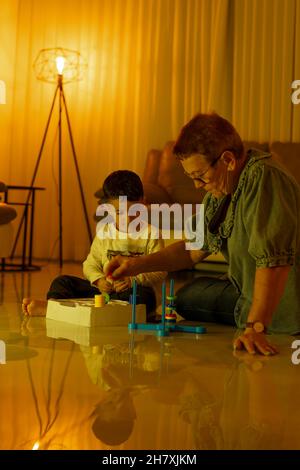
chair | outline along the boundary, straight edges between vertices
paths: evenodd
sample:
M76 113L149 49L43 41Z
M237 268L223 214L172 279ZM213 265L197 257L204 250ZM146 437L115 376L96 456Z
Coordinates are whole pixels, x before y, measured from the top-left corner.
M2 201L7 190L6 185L0 181L0 258L4 259L4 258L9 256L11 252L13 240L13 227L11 222L17 217L17 213L15 209L8 204Z

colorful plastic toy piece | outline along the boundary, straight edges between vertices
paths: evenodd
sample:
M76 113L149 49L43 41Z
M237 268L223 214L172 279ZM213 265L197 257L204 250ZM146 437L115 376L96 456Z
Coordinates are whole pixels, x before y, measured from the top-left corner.
M106 302L105 303L105 299L104 295L103 295L96 294L94 298L94 306L97 307L104 307Z
M166 298L170 303L167 305L166 310L167 310L166 315L166 322L169 323L175 324L177 320L177 315L175 310L176 306L176 297L174 294L174 279L170 279L170 292L168 296Z
M105 304L109 303L110 301L110 297L108 293L106 292L102 292L101 294L104 298L105 300Z
M174 293L174 281L175 280L171 279L170 286L170 295L168 300L171 300L171 304L166 307L165 303L166 299L166 284L164 280L162 287L162 318L161 323L136 323L136 291L137 285L135 279L133 282L133 293L131 298L132 310L132 321L128 325L129 331L136 330L146 330L155 332L159 336L169 336L170 332L184 332L189 333L202 334L206 333L206 328L201 326L194 326L182 325L176 324L176 313L173 313L175 306L173 302L175 298ZM168 312L166 315L166 308Z
M112 284L114 283L114 279L111 273L109 273L106 277L107 282L111 283Z

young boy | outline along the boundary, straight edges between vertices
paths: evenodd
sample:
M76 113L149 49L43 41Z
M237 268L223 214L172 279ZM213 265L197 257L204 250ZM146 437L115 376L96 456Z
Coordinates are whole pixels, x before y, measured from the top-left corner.
M132 256L146 255L158 251L163 248L163 240L159 238L151 238L151 231L149 225L143 229L148 232L143 238L140 233L138 238L131 237L130 233L121 231L122 225L127 227L133 217L128 216L128 211L133 204L141 203L143 199L143 187L139 176L132 171L120 170L112 173L104 180L103 189L105 201L116 215L105 227L101 234L99 230L91 245L90 252L83 264L83 272L85 279L67 275L61 275L54 279L47 294L47 299L86 298L91 298L100 292L109 294L111 299L128 300L132 290L132 281L136 278L137 286L138 303L146 304L147 319L155 315L156 300L153 288L154 283L163 280L167 273L163 272L147 273L114 281L104 274L104 267L115 255ZM24 315L46 315L47 301L24 298L22 306ZM120 214L119 196L127 196L127 214ZM120 218L122 215L122 224Z

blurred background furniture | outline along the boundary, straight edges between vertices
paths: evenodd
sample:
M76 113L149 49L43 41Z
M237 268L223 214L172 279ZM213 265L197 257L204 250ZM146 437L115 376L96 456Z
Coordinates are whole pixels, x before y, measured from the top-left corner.
M31 186L3 185L3 197L4 201L0 208L0 223L1 224L1 208L3 209L3 215L2 220L6 227L3 231L5 233L0 233L0 239L3 235L3 251L2 248L2 240L0 240L0 257L2 258L1 267L1 271L26 271L39 270L40 267L32 264L33 252L34 219L35 203L35 192L38 190L43 190L46 188ZM13 241L13 226L9 223L17 217L17 211L11 206L19 206L24 207L24 219L22 218L17 231L15 239ZM21 263L11 262L12 258L11 253L14 253L21 233L23 238L22 243ZM26 191L25 201L14 201L10 200L10 191ZM10 263L5 260L9 257L11 258ZM1 192L1 185L0 187L0 194ZM0 226L1 231L2 224Z
M0 257L2 260L1 266L5 262L5 258L10 254L12 248L13 238L13 227L11 222L16 218L17 214L15 209L11 206L5 202L7 191L7 187L4 183L0 181Z

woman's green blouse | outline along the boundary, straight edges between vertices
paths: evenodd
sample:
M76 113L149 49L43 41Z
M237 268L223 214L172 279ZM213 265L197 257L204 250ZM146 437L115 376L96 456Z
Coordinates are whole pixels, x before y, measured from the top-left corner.
M300 207L300 188L295 180L281 167L274 161L269 153L265 153L252 148L248 153L248 160L240 176L238 185L232 197L225 219L221 224L216 234L209 233L208 224L222 200L216 198L209 193L205 197L203 202L205 206L205 232L203 250L213 253L221 251L229 264L229 278L236 287L240 295L234 312L237 327L244 328L252 301L256 268L292 265L283 296L273 316L267 331L293 334L300 331L300 267L299 263L300 247L299 211Z

